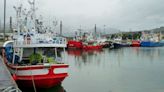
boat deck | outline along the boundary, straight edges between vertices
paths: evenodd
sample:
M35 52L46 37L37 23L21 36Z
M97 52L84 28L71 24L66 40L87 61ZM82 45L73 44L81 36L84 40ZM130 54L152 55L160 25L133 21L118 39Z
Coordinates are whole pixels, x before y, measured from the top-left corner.
M47 44L49 43L45 44L46 43L42 44L24 44L14 45L14 47L17 47L28 48L41 47L61 47L66 48L67 45L65 44Z
M6 66L2 60L1 55L0 58L0 92L11 92L9 91L14 92L21 92L18 88L17 84L16 84L11 75ZM16 91L11 91L11 90L15 90Z

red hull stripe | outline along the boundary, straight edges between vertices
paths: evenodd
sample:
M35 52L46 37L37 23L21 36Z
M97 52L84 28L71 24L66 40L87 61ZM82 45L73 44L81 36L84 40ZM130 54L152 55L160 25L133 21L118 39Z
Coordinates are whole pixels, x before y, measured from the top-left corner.
M7 64L8 67L15 70L33 70L38 69L51 68L68 68L68 65L66 64L54 64L49 66L39 65L25 66L16 66L11 64Z
M63 78L64 78L68 76L68 74L66 73L62 73L64 74L52 75L45 75L31 76L17 76L17 80L33 80L31 79L38 80L50 79Z

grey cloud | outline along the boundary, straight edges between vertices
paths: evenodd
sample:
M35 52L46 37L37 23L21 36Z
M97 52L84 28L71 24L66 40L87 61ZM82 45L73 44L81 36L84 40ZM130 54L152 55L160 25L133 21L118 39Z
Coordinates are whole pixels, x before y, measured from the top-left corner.
M151 29L151 28L163 26L164 22L164 13L163 11L164 7L163 2L164 4L164 0L35 0L37 1L37 5L39 9L37 12L38 15L42 14L45 18L49 18L50 16L54 16L58 18L59 20L63 20L63 22L65 26L77 28L81 25L87 27L85 28L90 28L95 24L99 25L100 26L106 25L112 27L123 30L127 30L131 29L134 30ZM15 3L16 0L7 0L8 3L7 8L8 17L15 15L14 11L12 7ZM3 16L3 0L1 0L0 3L0 17L2 20ZM23 0L24 2L27 0Z

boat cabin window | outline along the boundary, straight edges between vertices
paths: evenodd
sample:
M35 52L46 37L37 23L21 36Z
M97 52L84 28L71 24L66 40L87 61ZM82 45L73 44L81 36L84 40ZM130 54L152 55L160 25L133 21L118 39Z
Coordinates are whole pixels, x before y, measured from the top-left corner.
M61 63L61 56L59 52L58 51L56 56L55 53L55 49L53 48L34 48L36 49L32 48L26 48L28 49L24 49L23 54L22 60L21 63L24 64L31 64L33 65L47 63L54 63L58 64L56 63Z

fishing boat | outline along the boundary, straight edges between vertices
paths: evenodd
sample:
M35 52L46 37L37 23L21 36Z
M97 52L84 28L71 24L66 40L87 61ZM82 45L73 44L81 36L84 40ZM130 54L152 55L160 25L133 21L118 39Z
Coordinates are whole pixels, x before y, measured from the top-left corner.
M14 31L13 35L13 39L10 41L5 42L3 46L3 50L2 55L3 55L3 59L5 63L19 87L25 87L44 88L48 88L61 84L64 79L68 76L68 74L67 70L69 66L68 64L64 64L63 60L61 56L58 52L58 48L63 48L64 52L67 45L66 38L60 37L53 37L47 33L39 33L35 28L35 18L34 14L35 14L34 2L30 2L31 6L32 6L31 13L27 16L23 17L22 12L22 4L20 7L16 8L17 12L17 27ZM28 20L30 24L28 24L27 26ZM34 25L29 25L32 24Z
M114 49L115 48L126 47L130 47L131 44L127 43L121 43L113 42Z
M131 46L134 47L140 47L140 41L138 40L132 40L132 42Z
M69 40L67 45L68 49L82 49L83 45L81 41L73 40Z
M105 45L102 43L106 41L103 39L101 39L96 36L96 32L95 31L95 35L91 32L87 34L85 34L85 41L83 41L83 48L81 49L86 50L102 50L103 45Z
M75 36L72 40L68 40L67 48L70 49L82 49L83 45L82 41L83 39L82 35L81 37L81 32L77 32L79 31L75 32ZM80 30L80 29L79 28L79 30Z
M21 42L19 41L7 41L3 46L4 48L3 53L3 57L4 61L11 73L14 79L15 79L19 86L28 87L33 87L35 84L35 87L40 88L47 88L55 86L61 84L61 83L68 75L67 71L68 67L68 65L58 60L57 56L56 54L56 57L52 55L47 55L52 53L49 52L53 50L52 48L56 47L54 51L57 55L57 53L56 51L57 47L61 47L65 48L66 47L66 43L62 42L61 44L55 43L51 44L43 43L36 43L26 44L28 43L22 44L18 44ZM20 42L19 43L15 43L18 42ZM48 51L47 52L47 53L44 52Z
M101 50L103 46L99 44L96 42L86 42L88 43L83 43L83 50Z
M90 50L102 49L103 45L98 43L99 42L93 41L86 41L84 42L75 40L71 40L67 42L69 43L67 45L68 49L73 49L71 48L76 49Z
M120 38L116 38L112 41L114 48L127 47L128 47L132 44L130 42L124 41L123 41L121 37Z
M151 33L147 34L143 33L141 39L141 44L140 42L142 48L143 47L159 47L164 46L164 42L162 38L161 40L161 34L160 33L158 34Z
M164 41L155 42L153 41L141 41L141 47L159 47L164 46Z

